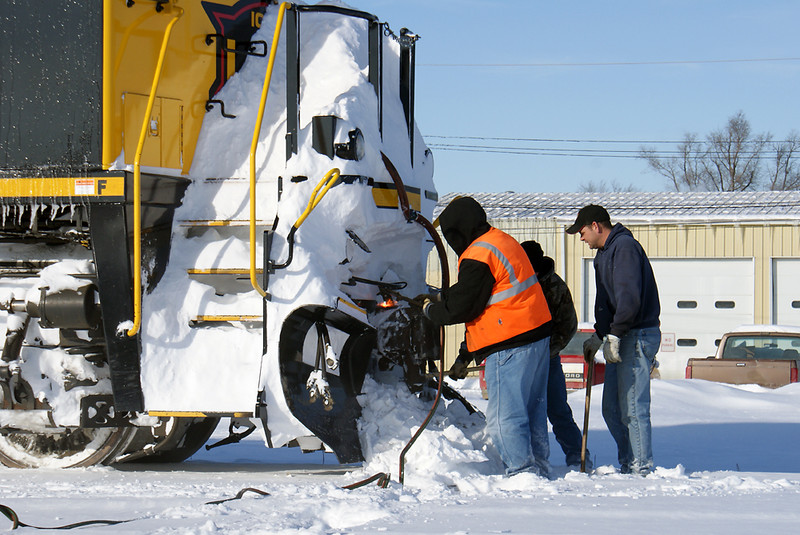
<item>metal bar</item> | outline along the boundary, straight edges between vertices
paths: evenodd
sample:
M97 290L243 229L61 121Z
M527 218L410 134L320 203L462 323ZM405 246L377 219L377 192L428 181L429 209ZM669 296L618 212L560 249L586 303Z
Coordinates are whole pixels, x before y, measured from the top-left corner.
M129 319L133 310L131 278L130 251L128 239L119 239L128 236L128 230L125 205L120 203L90 205L89 210L90 233L96 270L98 291L103 321L103 331L105 335L115 410L122 411L141 411L143 407L143 397L140 380L140 367L138 337L118 336L117 325Z
M403 28L399 41L401 47L400 52L400 96L406 118L409 138L410 157L412 168L414 164L414 104L415 66L415 44L416 36L408 35L407 30Z
M383 133L382 79L383 67L382 41L383 24L373 21L369 25L368 47L369 51L368 81L373 85L377 98L377 112L379 131L382 139Z
M286 147L286 161L290 159L292 155L298 153L298 144L300 85L300 70L299 17L296 9L292 9L287 16L286 31L286 100L287 122Z
M363 11L331 5L300 5L296 6L297 11L310 12L315 12L334 13L364 19L370 21L377 22L378 20L377 16Z

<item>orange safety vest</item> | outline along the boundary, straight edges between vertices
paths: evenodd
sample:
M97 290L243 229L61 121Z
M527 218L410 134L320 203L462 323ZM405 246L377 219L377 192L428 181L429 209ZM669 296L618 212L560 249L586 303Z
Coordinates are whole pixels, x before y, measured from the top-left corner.
M465 259L477 260L488 265L495 280L490 298L484 311L475 319L466 323L466 340L468 350L472 352L504 341L534 329L551 320L551 316L540 284L524 250L514 238L494 227L469 245L459 258L459 265Z

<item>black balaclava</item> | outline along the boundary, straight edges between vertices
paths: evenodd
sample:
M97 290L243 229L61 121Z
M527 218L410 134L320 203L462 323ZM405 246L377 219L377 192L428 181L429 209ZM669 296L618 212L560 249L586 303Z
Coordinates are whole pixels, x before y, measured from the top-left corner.
M439 217L443 235L452 249L460 256L473 241L490 229L485 212L479 203L471 197L459 197L448 204Z
M521 244L527 255L535 271L538 273L543 270L543 264L544 254L541 245L537 242L533 240L526 241Z

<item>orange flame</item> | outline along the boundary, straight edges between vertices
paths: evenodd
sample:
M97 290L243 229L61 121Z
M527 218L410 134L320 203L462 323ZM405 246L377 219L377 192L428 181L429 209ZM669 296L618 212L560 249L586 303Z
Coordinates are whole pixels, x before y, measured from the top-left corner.
M381 308L391 308L397 306L397 302L390 298L380 303L379 302L377 306Z

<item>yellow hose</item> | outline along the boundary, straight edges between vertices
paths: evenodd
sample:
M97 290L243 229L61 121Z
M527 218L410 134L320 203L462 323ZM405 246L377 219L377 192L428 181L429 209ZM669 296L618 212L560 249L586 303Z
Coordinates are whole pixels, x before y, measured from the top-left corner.
M337 183L340 175L340 170L336 168L331 169L317 185L313 191L305 210L293 225L295 229L299 228L308 216L322 199L329 189Z

